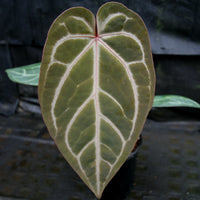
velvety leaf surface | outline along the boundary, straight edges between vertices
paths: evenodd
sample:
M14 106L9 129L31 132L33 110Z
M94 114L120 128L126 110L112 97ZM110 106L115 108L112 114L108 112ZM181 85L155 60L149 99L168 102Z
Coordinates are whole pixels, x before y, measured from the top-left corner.
M143 126L147 115L152 106L154 94L155 78L148 35L147 31L140 17L132 11L128 9L121 4L112 2L105 4L99 9L96 19L90 11L84 8L73 8L66 11L59 16L54 22L49 32L43 54L39 84L39 99L44 120L51 134L63 155L69 163L98 198L100 198L105 187L128 157L134 145L138 138ZM95 29L95 22L97 27L97 32Z

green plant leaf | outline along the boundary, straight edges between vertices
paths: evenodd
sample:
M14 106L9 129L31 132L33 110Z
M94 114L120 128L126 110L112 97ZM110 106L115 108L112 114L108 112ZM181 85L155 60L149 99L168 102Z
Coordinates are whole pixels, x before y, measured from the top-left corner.
M7 73L10 79L15 82L25 84L36 86L38 85L39 74L40 68L41 63L37 63L29 65L26 66L9 69L6 70ZM193 100L189 98L183 96L177 95L156 95L154 99L153 107L187 107L200 108L200 104ZM30 79L29 79L31 76L31 82Z
M53 137L59 149L65 158L82 179L95 194L99 198L101 197L103 190L128 157L142 130L147 115L152 106L154 96L155 76L152 59L148 35L145 25L139 16L121 4L112 2L103 5L98 11L96 19L90 11L84 8L79 7L70 9L61 14L54 22L49 31L43 53L39 83L39 100L44 120L52 137ZM96 33L95 26L98 28Z
M156 95L154 99L153 107L187 107L200 108L200 104L199 104L193 100L189 98L177 95Z
M17 83L29 85L36 86L38 85L39 75L40 71L40 67L41 63L35 63L30 65L19 67L8 69L6 71L8 75L8 76L12 81Z

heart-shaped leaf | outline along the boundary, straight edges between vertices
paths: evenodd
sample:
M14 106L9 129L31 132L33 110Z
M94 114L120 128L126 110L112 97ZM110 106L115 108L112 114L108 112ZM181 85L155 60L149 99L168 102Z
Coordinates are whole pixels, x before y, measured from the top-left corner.
M147 31L143 22L139 16L121 4L112 2L105 4L99 9L96 19L90 11L82 7L72 8L62 13L54 22L49 31L43 54L39 83L39 99L44 120L52 137L65 158L97 197L100 198L105 187L128 157L134 145L138 138L143 126L147 115L152 105L154 94L155 78L150 46Z

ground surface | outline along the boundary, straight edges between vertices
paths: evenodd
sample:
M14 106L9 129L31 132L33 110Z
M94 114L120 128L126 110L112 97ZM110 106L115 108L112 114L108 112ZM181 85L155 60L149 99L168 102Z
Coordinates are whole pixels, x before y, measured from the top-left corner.
M131 159L125 164L115 180L109 187L102 199L125 200L200 200L200 121L189 121L157 122L148 120L143 131L143 143L139 151L135 173L135 178L133 177L135 159ZM40 116L34 116L18 114L8 118L0 116L0 200L87 200L96 200L93 195L82 182L63 158L50 138L45 128Z

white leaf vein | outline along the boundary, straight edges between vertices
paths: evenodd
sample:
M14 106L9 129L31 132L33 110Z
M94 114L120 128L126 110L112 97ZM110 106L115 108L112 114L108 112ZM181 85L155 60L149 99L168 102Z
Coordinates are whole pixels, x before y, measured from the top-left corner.
M94 59L93 70L94 78L93 91L95 95L94 98L95 105L96 111L96 117L95 115L96 121L95 139L96 153L96 177L97 189L97 193L101 192L100 191L100 163L101 157L100 152L101 154L100 147L100 120L99 116L100 112L99 93L99 56L99 50L98 41L99 40L95 39L94 52Z
M73 124L78 116L83 110L88 103L93 99L94 95L90 95L84 102L77 110L71 119L67 126L65 133L65 142L67 146L67 147L74 157L76 157L76 155L72 150L70 146L68 137L69 133L70 130Z
M127 19L126 20L130 19L128 16L123 13L117 12L119 13L115 13L108 15L108 17L102 22L101 23L99 27L101 28L100 31L100 32L105 29L105 26L114 18L119 16L123 16Z
M124 31L119 31L121 32L117 32L102 34L98 37L103 38L105 38L116 37L120 35L128 37L134 40L139 46L142 53L142 60L135 61L129 62L127 62L127 65L139 63L143 63L144 64L146 69L148 73L149 78L150 76L150 72L146 64L145 59L145 53L141 42L134 34ZM114 52L116 50L114 50L109 46L109 48L113 50ZM118 56L119 57L120 57L116 52L115 52ZM151 81L150 84L151 86ZM102 39L101 41L103 41ZM125 60L124 62L126 62Z
M123 144L126 142L124 137L123 136L121 132L113 122L106 116L102 114L100 114L100 117L112 127L120 138Z
M80 158L83 153L91 144L95 142L94 139L90 141L81 149L82 150L78 153L77 158L77 159L81 159Z
M88 22L87 24L87 22L84 18L75 16L73 16L71 17L82 22L87 26L91 33L92 31L93 33L93 30L91 26L90 26Z
M104 162L110 167L109 171L110 173L110 171L113 166L113 165L106 160L102 158L103 163ZM109 173L108 172L108 174L109 174Z
M87 51L92 45L94 41L91 41L81 52L68 67L65 72L61 78L57 87L55 91L54 97L52 101L51 108L51 114L53 121L54 126L56 131L56 136L57 134L57 129L56 118L54 112L55 106L61 90L63 86L65 81L69 75L69 72L70 74L72 68L79 60Z
M133 90L133 93L135 101L135 112L134 112L132 129L129 136L128 141L131 137L131 132L132 134L135 126L136 120L138 113L138 104L139 106L138 95L137 86L135 81L133 77L129 67L125 60L113 49L106 43L101 39L99 39L99 40L104 47L116 57L123 66L127 74Z
M108 149L117 157L118 156L113 150L111 147L103 143L101 143L101 145L106 147Z
M111 99L119 106L121 111L122 111L123 115L126 119L130 120L125 113L124 109L123 108L119 102L111 95L104 90L103 91L100 87L100 92L107 96Z

